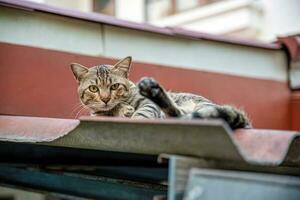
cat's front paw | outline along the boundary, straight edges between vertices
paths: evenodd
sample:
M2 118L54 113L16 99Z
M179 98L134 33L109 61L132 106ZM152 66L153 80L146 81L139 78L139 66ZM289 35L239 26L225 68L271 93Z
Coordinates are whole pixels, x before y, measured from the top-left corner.
M162 90L162 89L157 81L151 78L147 77L143 78L142 78L140 82L139 81L138 86L140 94L151 99L152 99L158 96Z
M123 117L127 118L125 117L131 117L135 111L134 107L133 107L129 105L122 105L121 109L120 107L119 109L115 115L116 116Z
M133 107L129 106L125 109L124 108L123 115L125 117L131 117L135 111L135 109Z

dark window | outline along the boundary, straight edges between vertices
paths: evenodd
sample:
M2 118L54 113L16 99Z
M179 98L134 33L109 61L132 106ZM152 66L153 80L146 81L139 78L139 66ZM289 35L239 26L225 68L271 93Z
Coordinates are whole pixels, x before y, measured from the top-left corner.
M93 3L93 12L95 12L107 15L114 16L115 16L115 1L113 0L94 0Z

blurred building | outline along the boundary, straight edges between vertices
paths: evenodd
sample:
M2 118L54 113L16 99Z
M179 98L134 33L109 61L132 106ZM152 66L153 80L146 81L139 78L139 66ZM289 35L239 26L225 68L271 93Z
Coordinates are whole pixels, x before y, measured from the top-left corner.
M190 30L214 34L234 36L244 38L255 39L265 41L273 41L278 36L293 34L300 32L300 24L298 20L300 17L300 0L205 0L126 0L128 1L120 0L33 0L33 1L66 8L70 9L74 9L87 12L96 12L114 16L121 19L145 23L149 23L158 26L178 27Z

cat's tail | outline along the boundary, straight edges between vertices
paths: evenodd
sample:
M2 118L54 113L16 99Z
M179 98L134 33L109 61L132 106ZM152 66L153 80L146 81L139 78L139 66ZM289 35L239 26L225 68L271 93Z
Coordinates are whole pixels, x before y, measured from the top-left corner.
M243 111L236 108L232 106L226 105L213 105L209 106L203 107L201 108L202 109L196 110L191 114L191 118L197 119L208 119L206 118L215 119L221 119L225 120L232 129L243 128L252 128L251 122L247 116Z

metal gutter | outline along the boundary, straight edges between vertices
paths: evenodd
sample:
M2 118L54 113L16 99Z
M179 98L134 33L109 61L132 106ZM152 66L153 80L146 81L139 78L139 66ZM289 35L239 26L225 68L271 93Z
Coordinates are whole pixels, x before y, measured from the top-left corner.
M44 145L32 143L16 142L6 142L0 141L0 157L1 163L23 164L42 165L52 165L50 166L56 165L65 166L78 165L87 167L87 168L99 165L103 167L108 166L115 166L138 167L157 168L165 166L157 163L157 156L153 155L138 154L122 152L102 151L89 149L61 147Z
M286 52L287 51L289 62L288 71L290 72L288 73L289 79L289 84L291 89L296 90L300 90L300 34L294 34L296 35L291 35L283 37L279 37L278 39L278 43L285 47Z
M93 13L88 13L65 9L38 3L28 1L14 0L0 0L0 5L29 11L34 11L47 13L59 15L78 19L83 20L115 26L125 28L154 33L166 35L184 37L194 39L200 39L231 44L272 50L277 50L282 48L281 44L275 43L264 43L256 41L245 40L228 37L221 36L217 36L198 32L190 31L178 28L162 28L147 24L131 22L114 18L114 17Z
M282 131L250 129L243 129L232 132L224 122L220 121L186 121L171 119L161 121L159 120L138 120L110 118L106 118L84 117L79 120L68 120L30 117L8 116L0 116L0 140L8 142L17 142L36 143L44 145L60 147L67 147L129 153L135 153L149 155L158 155L163 153L190 156L207 159L229 161L240 163L247 165L270 166L279 166L300 167L300 134L295 131Z

